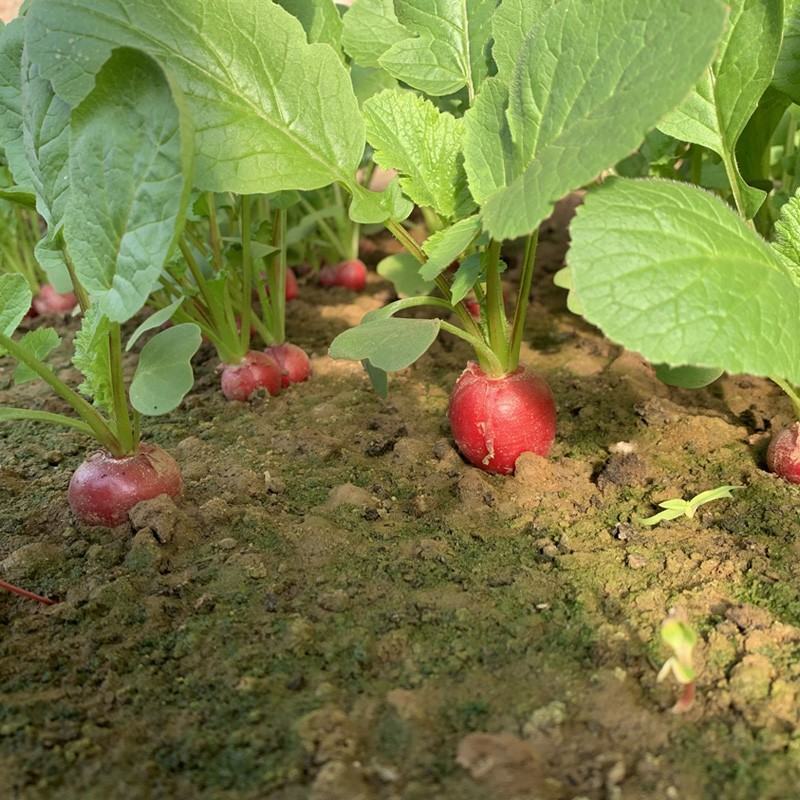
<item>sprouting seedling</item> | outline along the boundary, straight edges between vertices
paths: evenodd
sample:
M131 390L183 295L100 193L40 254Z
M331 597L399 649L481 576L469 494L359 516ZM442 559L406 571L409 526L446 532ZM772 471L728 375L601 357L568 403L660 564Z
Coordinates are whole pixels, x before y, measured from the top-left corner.
M659 507L664 510L650 517L640 520L641 525L654 526L663 521L673 520L683 516L689 519L693 518L700 507L716 500L732 497L732 491L743 488L742 486L725 485L717 488L700 493L688 501L681 499L670 499L660 503Z
M661 682L671 674L682 687L682 692L672 709L672 713L684 713L692 707L695 697L695 690L696 672L693 665L693 652L698 640L698 635L690 625L675 614L671 614L662 624L660 633L661 639L672 651L673 655L662 665L657 677L657 681Z

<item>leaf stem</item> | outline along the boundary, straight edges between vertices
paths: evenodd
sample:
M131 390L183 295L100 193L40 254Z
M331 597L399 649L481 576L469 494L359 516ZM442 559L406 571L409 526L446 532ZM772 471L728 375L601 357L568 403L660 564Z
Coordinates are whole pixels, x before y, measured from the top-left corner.
M242 196L240 200L241 218L240 216L242 251L242 279L240 317L240 344L243 355L249 348L251 334L250 323L252 312L252 291L253 267L251 233L251 200L249 196Z
M276 343L283 343L286 337L285 328L285 314L286 302L285 298L286 286L287 256L287 213L285 209L278 209L275 213L274 221L273 244L278 250L271 262L270 298L272 315L272 325L271 332Z
M206 203L208 212L210 239L213 261L216 270L220 271L222 267L221 238L216 206L216 195L212 192L206 192Z
M38 602L44 605L55 605L57 601L55 601L14 585L0 579L0 588L8 592L16 595L20 597Z
M118 439L125 455L135 452L138 445L135 439L131 421L123 371L122 360L121 329L119 323L111 323L109 333L109 360L112 385L112 395L113 415Z
M792 384L785 380L773 377L772 381L784 391L792 402L793 407L796 418L800 421L800 392L797 387L792 386Z
M89 306L89 298L84 288L78 279L74 263L72 260L65 243L62 242L62 252L67 268L73 288L75 294L82 312L85 313Z
M40 422L68 427L72 428L90 436L94 435L90 426L81 420L57 413L26 409L23 408L5 407L0 409L0 422L9 421L29 421Z
M507 371L509 352L509 345L502 285L499 268L499 262L502 243L492 240L484 256L484 266L486 277L486 303L490 345L501 365L503 373Z
M509 371L515 371L519 365L521 346L524 333L525 323L530 302L530 296L535 268L535 262L538 245L538 229L528 236L523 264L511 336L511 344L508 362Z

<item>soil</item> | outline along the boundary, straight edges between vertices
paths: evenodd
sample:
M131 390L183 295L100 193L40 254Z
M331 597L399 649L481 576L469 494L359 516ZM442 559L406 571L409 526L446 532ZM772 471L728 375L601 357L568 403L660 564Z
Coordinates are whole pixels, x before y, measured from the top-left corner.
M567 203L543 231L537 285L522 359L550 382L559 403L559 435L552 459L524 456L514 478L490 477L465 465L453 448L445 421L448 393L471 354L458 340L442 339L416 366L393 378L387 403L373 394L358 365L332 361L324 354L332 337L390 298L390 289L373 274L364 296L306 285L288 313L291 339L312 353L314 378L277 396L235 405L222 400L212 351L200 352L197 387L178 412L146 423L147 438L171 450L183 467L186 489L177 505L163 497L136 507L130 523L113 530L81 527L69 514L66 487L88 444L80 434L20 422L0 427L0 576L61 601L50 608L0 594L0 769L6 798L74 800L204 798L216 800L629 800L651 798L746 800L795 797L800 783L800 602L798 572L800 490L763 471L769 429L789 422L791 409L778 390L762 379L728 377L700 393L670 389L657 382L651 368L568 313L551 277L566 253ZM683 612L699 632L697 703L684 716L670 713L681 687L655 678L666 657L657 631L671 608ZM697 516L648 528L636 523L665 499L692 495L725 483L742 486L732 498L704 506ZM13 389L9 362L0 360L0 402L56 410L61 406L37 383ZM76 381L65 346L55 360L62 375Z

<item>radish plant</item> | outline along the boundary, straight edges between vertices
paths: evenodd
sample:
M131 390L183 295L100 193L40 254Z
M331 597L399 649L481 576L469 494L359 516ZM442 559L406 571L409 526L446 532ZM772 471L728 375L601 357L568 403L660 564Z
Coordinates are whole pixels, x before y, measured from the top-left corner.
M180 94L173 95L167 76L146 54L119 48L101 65L90 93L72 108L54 95L50 84L15 37L24 24L20 21L3 31L2 60L6 85L20 85L19 94L5 93L3 106L18 110L20 128L16 140L4 129L6 153L18 186L32 186L40 212L47 221L53 259L64 262L82 311L81 327L74 339L73 365L85 376L77 390L66 384L46 361L61 342L55 330L44 326L17 338L14 333L31 304L32 291L22 274L0 275L0 351L16 362L15 383L43 380L70 409L71 415L26 408L0 408L1 420L29 420L67 426L93 437L102 449L88 458L72 476L68 501L77 517L88 524L116 525L124 521L132 505L163 493L176 495L182 487L177 463L161 448L141 442L141 416L159 415L174 409L194 383L190 360L200 345L200 331L194 324L180 325L153 336L141 351L134 376L128 385L122 363L122 325L139 312L157 283L182 226L189 195L192 153L190 124Z

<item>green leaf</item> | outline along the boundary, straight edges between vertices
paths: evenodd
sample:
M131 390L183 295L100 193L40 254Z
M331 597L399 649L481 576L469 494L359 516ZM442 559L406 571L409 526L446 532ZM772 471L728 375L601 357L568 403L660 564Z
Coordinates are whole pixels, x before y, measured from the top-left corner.
M18 344L40 362L44 362L49 355L59 346L61 339L53 328L40 328L29 332L19 340ZM18 363L13 374L14 384L19 385L39 379L39 376L24 363Z
M342 18L333 0L276 0L277 4L281 6L300 21L306 33L309 43L322 43L330 45L341 57Z
M725 18L724 6L714 0L699 4L694 0L655 3L650 0L561 0L543 15L524 43L508 88L494 78L485 83L474 107L466 114L465 164L472 193L483 209L484 225L495 239L511 239L531 232L548 216L555 201L594 179L600 172L633 151L666 112L675 107L690 90L713 57Z
M731 485L725 485L713 489L702 492L691 499L690 504L695 510L704 505L719 499L728 499L733 497L732 492L741 489L741 486Z
M397 88L397 80L382 70L370 67L363 67L354 63L351 67L351 76L355 95L362 108L365 102L375 95L385 90Z
M191 361L201 344L202 338L199 326L188 323L178 325L161 332L148 341L141 352L137 369L129 390L131 405L142 414L149 416L158 416L174 410L193 386L194 378Z
M441 323L438 319L429 320L421 319L389 318L363 324L350 329L336 337L329 350L329 354L332 358L360 361L368 360L373 366L386 372L394 372L404 369L420 358L430 347L438 335Z
M482 259L480 255L476 253L471 255L462 262L457 271L451 286L451 297L453 304L457 304L467 296L472 290L481 277L483 269Z
M32 57L54 84L57 93L74 106L90 92L95 77L115 46L140 48L156 59L183 89L192 119L197 121L195 187L205 190L243 194L270 193L284 189L315 189L336 181L351 184L364 152L364 127L347 69L329 45L309 44L301 23L274 2L245 0L169 0L34 0L26 21L26 41Z
M778 90L786 95L795 103L800 103L800 0L785 0L784 7L784 19L783 42L775 68L773 80L773 86Z
M140 310L158 282L182 223L189 199L191 166L191 134L181 106L174 101L166 77L153 60L138 51L117 49L98 75L95 89L72 114L70 169L72 189L65 216L65 237L80 281L111 322L125 322Z
M0 274L0 334L10 337L14 332L31 307L32 295L28 282L21 274L16 273L10 274Z
M24 22L18 18L0 30L0 144L5 154L6 160L16 183L21 186L30 187L33 183L29 165L25 155L22 126L21 66L24 42Z
M392 283L399 297L407 297L430 294L435 289L435 283L425 280L420 274L420 266L418 261L412 256L406 253L388 256L377 265L377 273Z
M67 267L62 248L62 238L60 234L54 237L48 228L47 234L35 245L34 252L36 260L45 273L48 280L59 293L72 292L73 288L72 280Z
M344 14L342 42L347 53L360 65L364 67L380 68L380 57L394 44L408 38L409 32L399 21L395 12L395 0L356 0L348 11Z
M81 327L75 337L74 343L73 364L84 376L84 380L79 387L79 391L93 400L95 406L106 412L110 412L113 406L112 376L109 344L110 338L110 323L97 305L91 305L83 316Z
M383 223L390 219L401 223L413 212L413 204L403 196L399 182L395 178L383 192L374 192L359 185L351 187L353 195L349 211L349 215L352 221L362 224L372 224Z
M724 371L711 367L680 366L674 367L664 364L655 365L656 374L659 380L667 385L690 389L700 389L713 383L723 375Z
M181 297L176 300L167 306L150 315L146 320L139 325L129 339L126 345L126 352L130 351L143 334L152 330L160 327L171 319L173 315L185 300Z
M793 271L800 285L800 195L795 195L781 207L780 215L775 225L775 240L772 245L774 249L784 260L787 266Z
M367 373L374 391L382 398L385 399L388 397L388 376L386 372L373 366L369 360L363 360L362 365Z
M596 191L590 192L571 227L572 245L569 258L574 288L587 320L600 327L609 338L643 354L653 363L717 367L728 372L773 376L800 384L800 285L782 258L759 237L722 201L701 189L668 181L612 179Z
M740 197L746 217L753 218L766 197L765 193L746 184L739 171L735 156L736 145L748 121L755 111L761 97L770 85L781 45L783 20L781 4L770 0L729 0L731 11L728 25L715 61L705 72L699 83L678 108L661 121L658 128L676 138L698 144L713 150L726 161L734 190Z
M481 221L480 216L476 215L460 221L450 227L437 232L428 238L422 248L429 259L421 269L420 274L427 280L433 280L446 269L470 246L480 233L481 229Z
M640 524L651 527L656 525L663 521L670 521L684 516L684 510L672 509L674 510L666 510L647 518L639 520Z
M509 77L513 75L519 54L522 49L528 34L544 14L555 4L556 0L503 0L494 16L492 25L494 42L492 52L500 77Z
M375 150L374 160L384 168L398 170L403 191L418 205L433 208L443 217L452 218L468 213L473 204L469 195L462 163L461 146L463 138L463 121L437 109L431 102L411 92L396 89L384 91L364 103L368 140Z

